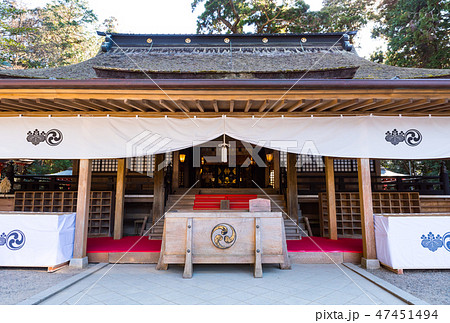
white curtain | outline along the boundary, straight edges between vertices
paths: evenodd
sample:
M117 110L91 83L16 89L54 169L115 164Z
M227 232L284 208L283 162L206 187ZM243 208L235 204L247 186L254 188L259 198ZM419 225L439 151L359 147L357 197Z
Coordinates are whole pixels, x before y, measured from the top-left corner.
M167 152L186 148L215 139L224 133L236 139L270 148L297 153L349 158L415 159L450 158L450 117L399 117L359 116L353 117L256 118L234 118L230 117L214 118L130 118L108 117L20 117L0 118L1 145L0 158L67 159L118 158L140 156Z

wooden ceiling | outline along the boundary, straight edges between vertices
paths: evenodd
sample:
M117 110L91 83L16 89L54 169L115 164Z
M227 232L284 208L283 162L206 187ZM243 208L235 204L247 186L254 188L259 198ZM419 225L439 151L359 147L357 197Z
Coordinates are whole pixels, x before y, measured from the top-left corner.
M367 114L386 115L398 114L411 115L450 115L450 106L449 99L322 99L301 99L297 100L289 99L272 100L268 99L262 100L179 100L162 99L158 100L138 99L42 99L5 99L0 99L0 115L11 114L33 115L40 114L87 114L102 115L106 114L113 115L139 115L144 114L149 116L172 115L178 115L182 118L185 114L202 115L209 115L223 114L232 115L258 115L263 114L292 116L307 115L363 115Z

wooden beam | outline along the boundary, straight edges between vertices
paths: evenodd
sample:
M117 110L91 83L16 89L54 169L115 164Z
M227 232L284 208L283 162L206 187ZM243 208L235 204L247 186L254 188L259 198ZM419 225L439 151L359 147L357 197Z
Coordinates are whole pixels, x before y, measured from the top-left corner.
M404 106L405 104L409 104L413 101L410 99L405 99L407 100L402 100L394 101L394 103L389 104L385 106L382 106L376 109L375 109L371 111L375 113L379 112L382 112L387 110L391 111L391 109L401 106Z
M140 103L140 102L133 100L131 100L127 99L123 102L131 106L135 109L142 112L146 112L148 111L147 107L141 104Z
M84 107L80 106L70 103L68 103L64 100L45 100L46 101L44 102L49 102L56 105L63 106L74 111L80 110L83 111L87 111L88 109ZM44 100L40 100L40 101L44 101Z
M328 218L329 238L332 240L337 240L337 228L336 207L336 201L335 184L334 163L334 159L330 157L325 157L326 186L327 200Z
M90 111L94 110L97 111L101 111L101 110L97 108L93 109L91 106L83 104L80 104L74 101L75 100L58 99L54 99L54 102L61 104L63 104L69 106L73 106L79 109L87 112Z
M217 100L213 100L212 102L214 110L216 113L220 111L219 110Z
M440 100L434 100L433 103L427 104L418 108L416 108L408 112L414 112L421 109L428 109L423 113L431 112L437 109L440 109L443 105L447 105L449 102L449 100L447 99L442 99Z
M307 105L302 108L302 112L308 112L312 110L319 105L322 104L323 100L321 99L317 100L314 100Z
M143 105L147 107L156 112L160 112L161 110L161 108L160 108L151 101L149 100L143 99L142 102Z
M90 111L94 110L96 111L107 112L109 111L105 111L104 107L99 107L96 105L90 102L86 102L85 100L78 99L74 99L70 101L72 102L82 106L87 107Z
M179 107L186 112L189 113L190 111L189 107L184 103L185 102L181 100L177 100L176 102Z
M164 193L165 195L164 186L164 169L158 170L158 166L164 161L165 154L155 154L155 168L153 173L154 179L154 188L153 211L153 225L157 221L163 216L164 212Z
M119 101L107 99L106 102L111 105L122 110L124 110L128 112L132 112L134 109L133 107L127 104L123 101Z
M419 100L411 100L411 102L402 106L397 107L394 109L389 112L407 112L412 109L416 107L426 105L424 104L428 104L432 101L429 99L423 99Z
M329 109L329 111L334 112L336 112L351 106L360 102L360 100L359 99L355 99L347 100L341 99L338 101L342 102L332 107L334 108Z
M251 100L247 100L244 110L244 112L248 112L251 108L253 101ZM233 103L234 106L234 101L232 101Z
M326 110L331 107L332 107L337 104L338 104L338 99L333 99L335 100L330 100L321 104L322 105L317 106L316 109L317 112L321 112Z
M236 101L232 100L230 102L230 112L233 112L234 110L235 102Z
M86 252L88 229L88 222L89 216L91 183L92 167L92 160L86 159L81 159L79 165L78 189L77 198L76 219L73 258L86 258Z
M159 104L171 112L175 112L175 110L171 107L163 100L159 100Z
M108 103L107 100L100 100L92 99L88 101L90 102L88 103L92 103L99 107L103 107L108 110L114 112L125 111L123 110L128 111L122 107L118 107L115 105Z
M114 239L117 240L123 238L123 231L124 209L124 201L126 181L126 159L122 158L118 160L117 174L116 183L115 208L114 231Z
M394 102L392 99L386 99L376 102L375 102L372 104L370 104L360 109L355 108L351 107L352 111L357 110L359 110L356 112L361 112L363 113L368 112L370 113L372 111L369 111L378 107L383 106L390 104ZM342 112L346 112L346 108L344 111L340 111ZM351 112L350 110L349 112Z
M36 99L36 103L39 105L45 106L46 107L50 109L50 110L59 109L63 111L68 111L72 112L76 111L74 107L69 108L65 106L61 105L57 103L52 102L48 100L38 99ZM32 104L31 101L30 104Z
M274 189L276 189L279 193L280 187L280 153L278 150L274 150L273 153L273 158L274 176Z
M7 103L5 99L1 99L0 102L1 106L2 104L2 109L5 111L10 111L25 112L34 111L38 111L38 109L30 109L26 107L13 105Z
M298 198L297 177L297 171L296 167L297 159L297 155L293 153L287 153L287 194L288 214L291 219L296 223L298 223Z
M355 110L361 110L367 107L369 107L382 101L383 100L373 99L368 99L362 102L359 102L340 111L341 113L345 113L354 111ZM387 101L386 99L385 101Z
M283 103L278 106L275 108L274 108L273 112L278 112L285 108L286 108L287 104L288 106L288 102L287 100L283 100Z
M296 110L302 106L304 104L305 100L297 100L299 101L292 106L288 108L287 112L292 112Z
M172 191L175 191L179 186L179 151L174 151L172 161L173 161L172 174Z
M11 107L15 109L19 109L21 111L25 109L31 110L34 111L40 111L45 112L35 107L31 107L22 105L17 102L17 101L5 99L1 99L0 102L3 104L1 105L6 105Z
M43 104L37 104L37 102L33 100L19 99L19 104L23 105L32 109L32 108L36 108L42 110L50 111L54 111L54 108L48 107L47 105Z
M366 158L362 159L357 159L358 165L359 198L360 200L361 224L362 229L363 257L367 259L376 259L376 251L374 227L372 195L370 165L370 160Z
M269 103L269 100L265 99L267 100L264 100L262 104L259 108L258 112L263 112L265 110Z
M196 103L197 108L200 112L204 112L204 109L199 100L195 100L195 105Z
M286 100L280 100L272 106L269 110L270 111L277 112L284 108L287 105Z

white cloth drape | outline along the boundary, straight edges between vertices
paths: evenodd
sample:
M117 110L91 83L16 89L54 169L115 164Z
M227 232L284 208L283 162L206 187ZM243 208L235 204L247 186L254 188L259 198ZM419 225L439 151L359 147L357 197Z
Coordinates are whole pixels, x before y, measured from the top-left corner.
M4 233L5 240L0 239L0 266L41 267L51 267L69 261L72 257L74 244L75 226L75 213L49 213L15 212L2 212L0 215L0 235Z
M375 215L374 220L377 257L381 262L395 269L450 269L450 216L389 216Z
M402 117L356 116L354 117L323 117L231 118L199 118L191 119L169 118L72 117L16 117L0 118L1 145L0 158L70 159L113 158L132 157L172 151L194 146L218 138L224 133L236 139L270 148L297 153L349 158L415 159L450 158L450 117ZM396 131L404 135L413 132L413 139L421 138L412 142L404 139L395 145L386 139L386 132L392 133ZM36 129L41 136L34 144L26 139L31 140Z

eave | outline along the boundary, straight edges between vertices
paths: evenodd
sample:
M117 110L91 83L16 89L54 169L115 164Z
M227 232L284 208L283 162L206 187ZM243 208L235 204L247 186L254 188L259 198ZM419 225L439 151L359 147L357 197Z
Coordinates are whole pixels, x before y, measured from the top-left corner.
M275 116L282 115L286 116L361 115L450 115L450 80L270 80L266 79L262 80L195 80L103 79L81 80L36 80L10 79L0 81L0 116L25 115L33 116L52 115L68 116L79 115L101 115L154 117L164 115L179 117L195 116L196 115L205 117L222 115L237 116L256 116L260 115Z

